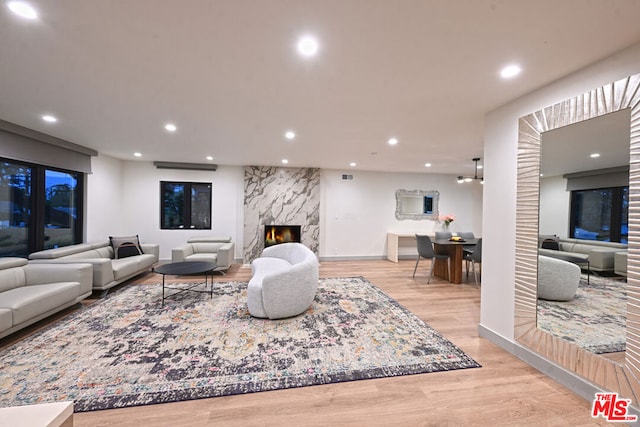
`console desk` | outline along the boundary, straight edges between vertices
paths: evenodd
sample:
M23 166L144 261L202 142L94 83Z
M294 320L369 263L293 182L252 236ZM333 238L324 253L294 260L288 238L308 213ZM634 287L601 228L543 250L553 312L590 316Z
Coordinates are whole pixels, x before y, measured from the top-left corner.
M412 239L414 243L413 242L413 246L416 247L415 240L415 235L423 233L397 232L387 232L387 259L393 262L398 262L399 247L399 243L401 239Z

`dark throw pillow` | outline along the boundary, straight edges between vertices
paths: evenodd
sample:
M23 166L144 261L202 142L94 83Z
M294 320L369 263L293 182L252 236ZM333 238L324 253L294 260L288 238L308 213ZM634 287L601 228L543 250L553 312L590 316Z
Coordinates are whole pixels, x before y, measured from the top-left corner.
M541 248L555 250L560 250L559 245L557 241L553 239L545 239L542 243Z
M138 235L133 236L116 237L110 236L109 238L114 251L114 258L119 259L143 254L139 241Z

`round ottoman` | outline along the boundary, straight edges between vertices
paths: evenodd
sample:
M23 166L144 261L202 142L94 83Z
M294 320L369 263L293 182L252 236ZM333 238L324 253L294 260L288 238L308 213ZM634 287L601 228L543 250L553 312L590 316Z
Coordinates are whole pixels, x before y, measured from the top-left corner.
M538 260L538 281L537 292L538 298L547 300L558 301L569 301L574 297L580 282L581 270L579 266L570 262L545 256L539 255Z

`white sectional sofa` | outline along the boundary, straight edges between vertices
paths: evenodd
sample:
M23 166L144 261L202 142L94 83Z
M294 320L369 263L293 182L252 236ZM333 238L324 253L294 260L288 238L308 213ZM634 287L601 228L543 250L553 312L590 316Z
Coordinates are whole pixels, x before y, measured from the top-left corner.
M260 257L252 261L252 276L248 285L248 310L253 317L276 319L295 316L302 313L308 309L314 300L319 280L319 265L317 257L309 248L299 243L283 243L264 249Z
M628 244L612 242L607 242L569 238L555 238L559 246L559 250L540 248L538 253L541 255L553 257L559 253L575 256L589 261L589 270L597 272L609 271L614 272L614 261L616 252L626 252ZM545 239L553 239L553 237L547 236L541 236L540 243Z
M215 262L217 267L213 270L223 272L229 269L234 259L234 244L231 240L231 237L211 237L203 236L201 237L193 237L188 239L187 243L176 248L172 249L172 262L197 261L202 261Z
M29 259L36 263L70 263L85 262L93 265L93 277L92 288L96 291L105 291L152 268L159 260L159 244L139 244L143 254L116 259L113 248L109 240L98 242L77 244L33 253L29 255Z
M0 339L25 327L79 302L91 295L92 291L92 266L86 263L60 264L53 265L28 263L28 259L11 257L0 258Z

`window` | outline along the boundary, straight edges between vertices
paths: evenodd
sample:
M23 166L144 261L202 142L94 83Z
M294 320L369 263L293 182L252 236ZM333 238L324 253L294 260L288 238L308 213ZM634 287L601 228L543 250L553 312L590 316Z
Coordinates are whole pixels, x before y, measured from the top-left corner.
M628 218L629 188L626 186L597 189L571 191L571 211L570 236L580 239L628 243Z
M30 253L35 251L80 243L82 239L82 205L84 173L48 168L44 166L0 159L0 256L16 256L25 257Z
M161 229L211 229L212 187L212 183L173 182L161 181Z

